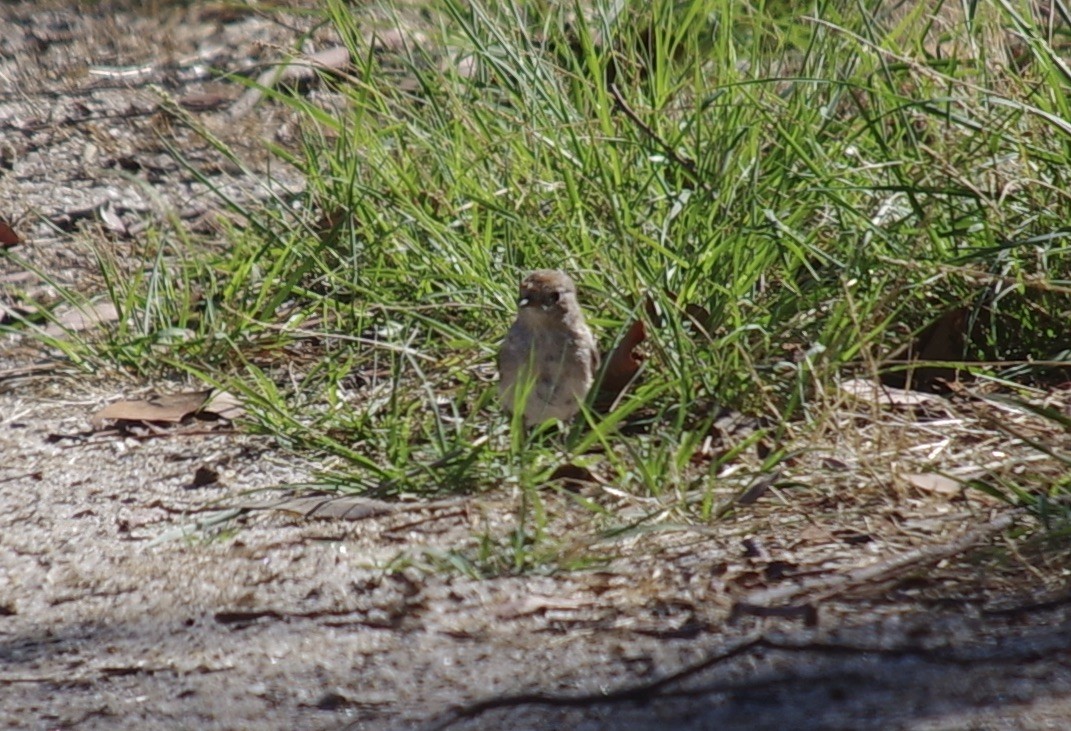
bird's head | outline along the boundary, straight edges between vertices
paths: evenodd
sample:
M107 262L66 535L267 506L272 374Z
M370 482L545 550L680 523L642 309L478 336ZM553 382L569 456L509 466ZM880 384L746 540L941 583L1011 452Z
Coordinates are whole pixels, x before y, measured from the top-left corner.
M519 310L522 316L551 317L563 317L578 307L576 296L576 285L566 273L559 270L537 270L526 276L521 282L518 303Z

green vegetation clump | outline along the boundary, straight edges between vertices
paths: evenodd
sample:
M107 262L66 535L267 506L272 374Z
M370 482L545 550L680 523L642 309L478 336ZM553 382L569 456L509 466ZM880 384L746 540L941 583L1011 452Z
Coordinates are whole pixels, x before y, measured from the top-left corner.
M360 10L341 0L325 0L324 15L347 45L354 65L328 80L332 94L305 97L270 91L268 98L302 112L302 149L276 151L308 178L302 199L259 210L242 209L225 254L182 251L181 266L160 267L152 280L112 281L114 299L141 324L109 345L119 362L179 367L244 394L255 425L296 449L321 454L330 484L379 496L475 492L519 484L531 510L539 488L562 463L595 464L619 490L648 496L675 495L697 521L721 514L715 495L724 466L765 443L745 472L761 475L785 457L782 437L820 422L838 378L865 377L910 384L909 356L956 365L953 374L1036 384L1050 379L1068 353L1071 118L1065 18L1034 17L1029 3L745 2L690 0L580 4L446 0L427 9L419 38L401 8L389 16L401 42L391 54L373 48ZM511 319L517 282L527 270L548 267L570 271L604 352L610 352L637 318L646 324L643 372L606 414L588 411L567 433L511 434L494 400L494 352ZM764 418L762 429L714 457L703 440L727 407ZM178 328L189 335L161 346L159 334Z

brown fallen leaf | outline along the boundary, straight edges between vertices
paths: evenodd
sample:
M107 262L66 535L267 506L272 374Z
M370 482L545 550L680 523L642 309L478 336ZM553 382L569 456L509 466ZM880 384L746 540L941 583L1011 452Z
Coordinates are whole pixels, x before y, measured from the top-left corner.
M410 50L424 48L428 43L427 37L420 32L390 28L391 29L374 30L365 36L365 41L374 51L387 52L397 54Z
M607 358L595 402L596 410L607 410L635 377L639 372L642 363L633 350L646 339L646 329L642 320L636 319L629 326L624 336Z
M629 324L622 339L605 360L601 379L595 401L595 408L600 411L607 411L617 398L637 375L642 365L642 357L634 351L647 337L647 331L643 320L638 318ZM709 337L713 319L709 311L701 306L687 303L683 308L683 312L693 327ZM665 320L664 315L652 297L647 297L644 304L644 311L649 321L656 327L661 327ZM666 294L672 300L677 300L677 294L667 290Z
M201 413L210 413L229 421L233 421L245 414L245 409L238 397L226 391L216 391L207 401L200 410Z
M972 324L972 310L967 307L956 307L946 312L919 333L910 344L901 348L890 356L890 360L918 361L920 365L912 365L906 370L899 370L883 375L882 381L890 386L907 388L920 391L946 391L949 383L956 381L964 371L952 365L924 365L929 362L956 364L964 361L969 343L979 343L983 338L979 325L981 318Z
M548 478L548 483L559 482L564 489L575 492L581 489L588 484L605 484L603 480L589 469L570 463L565 463L557 467Z
M963 487L959 481L937 473L910 473L902 475L903 479L916 488L925 492L949 495L957 495L962 491Z
M110 404L90 416L90 422L94 429L102 429L105 420L177 423L198 412L209 397L211 390L152 396L147 400L121 401Z
M10 225L2 218L0 218L0 249L10 248L22 243L21 239Z
M196 469L191 483L186 486L186 489L195 489L212 485L217 483L220 477L219 472L209 467L201 466Z
M33 305L17 303L13 304L8 304L0 299L0 324L6 324L30 317L38 313L38 308Z
M713 318L708 309L693 303L683 305L683 312L689 321L703 332L708 334L713 324ZM650 320L656 327L660 327L664 321L664 316L661 309L652 298L648 297L645 304L645 310ZM670 289L664 292L671 302L679 301L679 295Z
M118 236L125 237L129 234L127 227L111 201L98 208L97 214L101 223L106 230Z
M887 407L918 408L930 405L944 405L944 399L939 396L882 385L870 379L858 378L843 381L838 384L838 389L842 394L855 399Z
M262 509L273 509L297 514L307 518L318 518L352 520L359 520L394 513L403 507L399 504L358 496L315 495L290 498L273 503L261 504L255 507Z
M920 334L915 351L917 360L925 362L954 362L963 360L970 320L970 311L965 307L958 307L946 313ZM939 380L952 381L957 378L959 371L953 367L935 366L921 366L908 373L911 388L929 390L936 386Z
M287 497L274 501L240 504L235 507L239 510L277 510L294 514L307 518L346 520L360 520L399 513L415 509L423 513L445 509L455 509L465 504L464 500L447 498L441 500L414 502L391 502L355 495L318 494Z
M738 496L735 501L737 505L745 506L753 504L764 495L766 494L770 487L776 483L782 476L782 471L778 469L766 474L761 475L756 478L743 493Z
M771 472L759 474L752 481L743 491L721 504L713 513L718 520L737 507L751 505L760 499L782 476L784 472L780 469L776 469Z
M105 301L97 303L88 303L82 306L61 306L52 313L54 320L45 330L46 334L52 337L61 338L69 333L87 330L97 325L115 322L119 321L119 312L113 303Z
M239 94L234 85L217 82L209 82L202 85L198 91L188 93L177 100L178 104L189 111L196 112L212 111L233 103Z

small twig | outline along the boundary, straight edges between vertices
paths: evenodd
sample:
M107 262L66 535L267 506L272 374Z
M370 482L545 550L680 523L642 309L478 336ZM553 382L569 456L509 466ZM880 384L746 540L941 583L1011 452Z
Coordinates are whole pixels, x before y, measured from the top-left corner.
M797 642L784 638L760 635L750 636L722 651L661 678L607 693L588 693L573 695L557 695L538 693L528 693L490 698L451 710L426 726L424 731L441 731L461 721L474 718L489 711L533 705L558 708L583 707L621 703L639 703L656 698L711 696L742 691L753 692L764 687L775 688L797 680L798 676L777 674L765 679L752 678L667 690L669 686L697 675L731 659L761 650L784 652L895 658L917 658L929 663L969 668L976 667L979 663L1014 664L1040 659L1052 653L1052 647L1014 647L1004 652L993 652L984 648L978 652L957 653L946 648L929 648L916 645L897 647L859 645L834 641L809 641ZM1054 645L1062 648L1067 642L1061 638L1054 638Z
M540 705L558 707L583 707L598 703L610 703L639 700L653 695L666 686L689 674L751 651L762 644L764 638L760 635L753 635L704 660L699 666L690 666L685 670L642 684L607 693L572 695L554 695L538 693L529 693L489 698L453 710L428 725L425 731L441 731L463 720L476 717L491 710L529 705Z
M33 472L25 473L2 477L0 477L0 484L28 478L32 478L40 480L43 475L39 472Z
M1017 509L1003 514L950 542L941 545L921 547L891 558L841 574L805 581L795 585L780 587L754 592L740 602L752 607L770 607L777 603L791 601L807 594L812 601L830 598L851 587L885 580L892 575L923 564L932 564L964 552L1010 527L1016 519L1024 514L1025 510Z
M913 271L925 271L936 270L942 274L961 276L973 283L981 285L999 285L1009 287L1020 286L1029 289L1060 294L1071 294L1071 287L1054 284L1042 275L1029 275L1009 276L997 275L978 269L952 264L936 264L887 256L879 255L876 260L888 265Z
M646 135L661 147L663 153L687 174L693 182L707 192L711 192L710 187L701 179L695 162L681 155L662 137L652 128L641 119L625 100L616 84L611 84L609 90L617 105L624 114Z

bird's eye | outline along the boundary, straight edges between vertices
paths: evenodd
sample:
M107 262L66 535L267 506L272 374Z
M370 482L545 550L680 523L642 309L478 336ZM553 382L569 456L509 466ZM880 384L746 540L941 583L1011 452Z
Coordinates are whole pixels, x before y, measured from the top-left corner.
M551 304L557 304L560 299L560 292L551 292L548 296L548 302Z

